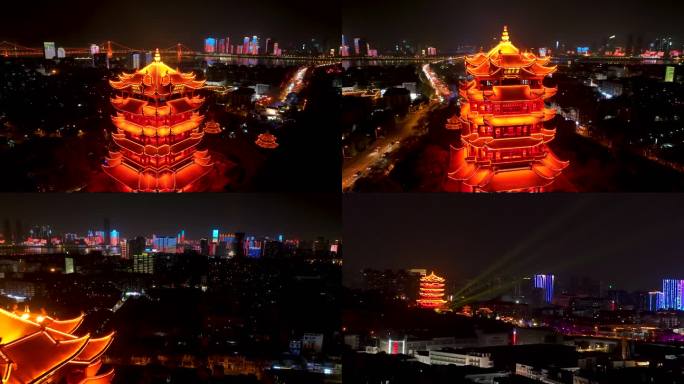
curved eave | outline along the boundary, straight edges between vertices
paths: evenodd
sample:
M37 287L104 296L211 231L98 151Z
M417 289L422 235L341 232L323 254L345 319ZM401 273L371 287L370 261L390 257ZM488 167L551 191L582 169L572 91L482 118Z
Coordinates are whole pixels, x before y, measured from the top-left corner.
M545 177L538 174L531 169L496 172L486 183L482 183L476 186L479 190L486 192L512 192L543 188L548 186L553 183L554 179Z
M481 52L474 55L465 57L465 61L466 63L474 66L478 66L482 64L484 62L488 60L487 56L483 53Z
M58 320L50 318L50 321L45 323L46 326L55 330L65 333L70 334L74 332L82 323L85 316L82 312L81 315L75 318L66 320Z
M111 87L117 90L123 90L128 88L134 85L141 85L138 83L133 83L125 81L119 81L109 80L109 83Z
M203 88L205 83L206 83L206 80L202 80L198 81L194 80L193 81L181 83L187 88L189 88L195 90Z
M87 343L84 349L75 357L74 361L80 363L85 363L89 364L100 357L101 357L111 344L113 342L114 332L100 338L90 338Z
M84 349L89 339L88 335L78 338L57 341L46 332L39 332L3 345L0 350L3 354L17 365L10 378L10 383L39 383L70 362Z
M553 73L557 71L557 66L550 66L552 67L544 66L535 63L531 66L526 68L521 68L521 70L528 74L532 76L546 76Z
M80 384L108 384L112 382L115 375L114 369L113 368L105 373L95 376L91 377L87 377L78 383Z

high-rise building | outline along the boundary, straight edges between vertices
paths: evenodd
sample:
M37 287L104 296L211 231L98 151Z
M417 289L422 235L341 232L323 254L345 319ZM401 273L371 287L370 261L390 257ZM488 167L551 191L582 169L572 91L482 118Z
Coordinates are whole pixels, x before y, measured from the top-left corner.
M139 52L135 52L130 55L130 65L129 65L131 69L136 70L140 69L141 63L141 55Z
M250 38L247 36L246 36L243 38L242 51L243 54L249 54L251 53L250 48Z
M675 76L675 67L673 66L666 66L665 76L664 78L664 82L668 82L670 83L674 82Z
M546 145L555 138L556 129L544 125L556 116L556 110L546 106L545 100L555 95L558 89L543 86L543 79L556 71L557 66L548 66L551 57L538 58L533 53L521 51L511 43L508 31L505 26L500 43L488 52L466 57L466 71L473 79L462 84L459 93L462 103L460 114L449 119L446 129L460 129L461 146L452 145L448 179L446 189L467 192L545 192L569 163L559 160Z
M552 302L554 295L554 284L555 276L551 274L538 274L533 276L533 287L543 290L544 302L548 304Z
M57 55L56 50L56 46L54 42L44 42L44 55L45 59L54 59Z
M663 279L662 288L662 304L661 309L670 310L684 310L683 304L684 302L682 298L684 285L684 280L678 279Z
M205 39L204 44L204 52L207 53L215 53L216 51L217 41L214 37L209 37Z
M119 236L119 232L115 229L108 232L110 233L109 238L109 242L105 244L107 244L111 246L118 246L120 241Z
M200 127L204 118L198 111L204 99L194 93L203 87L205 81L195 80L194 73L184 73L174 70L163 63L158 50L156 50L154 61L142 69L132 74L121 74L118 81L110 81L111 86L121 93L111 100L117 112L112 120L118 131L111 134L114 144L119 148L110 151L103 166L104 171L120 184L124 191L158 192L191 191L198 180L211 171L213 165L207 151L196 149L204 135Z
M131 258L136 255L139 255L145 252L146 244L146 240L143 236L139 236L134 238L127 241L127 252L124 257Z
M646 310L655 312L663 308L663 292L657 291L648 292L647 298L647 302L645 306Z
M109 245L110 243L110 230L111 232L110 224L110 220L109 218L105 218L104 220L104 224L103 228L104 230L104 234L103 238L104 240L104 244Z
M143 252L142 254L134 255L132 256L133 262L133 273L148 274L154 274L154 259L155 255L147 252Z
M244 253L247 257L252 258L260 258L263 254L264 245L264 241L257 238L253 236L248 236L244 241Z
M446 302L444 299L444 294L445 279L436 275L432 272L431 274L420 278L419 298L417 301L418 305L423 308L437 309L442 307Z
M204 256L209 256L209 240L205 238L202 238L200 241L200 254Z
M354 52L357 56L361 55L361 43L360 41L361 39L357 37L358 38L354 38Z
M171 236L159 236L153 235L152 242L153 250L160 253L176 253L178 249L177 237Z

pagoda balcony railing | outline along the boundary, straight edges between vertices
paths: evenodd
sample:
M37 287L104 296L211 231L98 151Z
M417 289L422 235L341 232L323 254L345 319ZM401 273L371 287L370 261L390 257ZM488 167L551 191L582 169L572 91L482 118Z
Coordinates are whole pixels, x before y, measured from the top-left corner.
M161 156L157 156L139 155L131 152L124 148L120 148L123 155L124 161L132 165L136 168L140 170L151 167L156 168L170 167L175 168L179 167L187 162L192 160L191 151L187 150L174 155L172 154Z
M506 115L525 114L544 111L545 103L538 101L525 102L513 101L493 101L490 100L477 103L472 103L472 112L475 112L483 114Z
M152 126L156 127L165 125L172 126L190 119L193 115L193 111L189 111L178 114L174 114L163 116L150 116L135 114L128 112L124 112L125 119L133 123L137 124L141 126Z
M191 137L192 133L189 131L181 133L177 135L159 136L136 136L125 130L124 134L128 140L144 145L162 146L163 145L173 145L182 142L187 139Z

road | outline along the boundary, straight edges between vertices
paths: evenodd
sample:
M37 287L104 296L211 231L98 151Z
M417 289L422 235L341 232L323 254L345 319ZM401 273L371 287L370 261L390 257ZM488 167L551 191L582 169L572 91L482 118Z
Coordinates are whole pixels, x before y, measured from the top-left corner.
M441 104L436 100L432 100L429 105L423 107L417 111L409 113L405 118L398 122L396 128L382 138L377 140L363 152L359 153L353 158L344 160L342 172L342 190L346 191L352 188L356 181L367 173L369 169L382 160L384 155L398 149L401 144L395 146L393 143L402 141L410 136L418 134L418 130L414 129L427 114Z

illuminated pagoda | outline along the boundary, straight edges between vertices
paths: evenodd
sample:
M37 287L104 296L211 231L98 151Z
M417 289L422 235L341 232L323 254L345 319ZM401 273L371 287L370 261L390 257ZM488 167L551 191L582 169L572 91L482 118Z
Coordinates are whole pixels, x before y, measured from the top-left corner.
M433 272L429 275L420 278L419 299L417 300L418 306L424 308L437 309L442 307L447 302L443 300L444 292L445 279L436 275Z
M278 147L279 145L276 141L276 137L272 134L271 134L267 132L265 133L259 134L256 141L256 145L262 148L269 149L274 149Z
M522 52L511 43L507 28L505 26L500 43L486 53L482 52L464 59L469 80L460 85L461 114L448 119L446 129L460 129L462 145L458 148L451 146L449 182L462 192L544 192L567 166L568 162L559 160L546 145L555 137L556 129L545 127L545 122L552 120L556 114L555 109L547 107L545 101L556 94L558 88L550 88L543 85L543 79L557 70L557 66L549 66L550 57L537 57L529 52Z
M212 120L207 122L206 122L204 126L203 132L209 134L217 134L221 133L221 127L216 121Z
M204 86L204 81L195 80L195 74L176 71L161 62L159 51L156 50L153 62L132 74L121 74L118 81L110 81L110 85L120 94L110 101L118 112L111 118L118 131L111 136L117 149L110 152L103 167L105 172L120 183L125 191L158 192L187 191L192 189L193 183L209 172L213 165L207 150L198 150L197 146L203 138L203 132L199 129L204 117L197 111L205 99L193 94Z
M111 383L114 376L114 369L102 369L102 356L113 340L113 333L97 339L89 335L77 336L73 334L83 321L83 316L68 320L57 320L45 315L28 312L11 312L0 309L0 373L3 383L55 383L78 384L100 384Z

